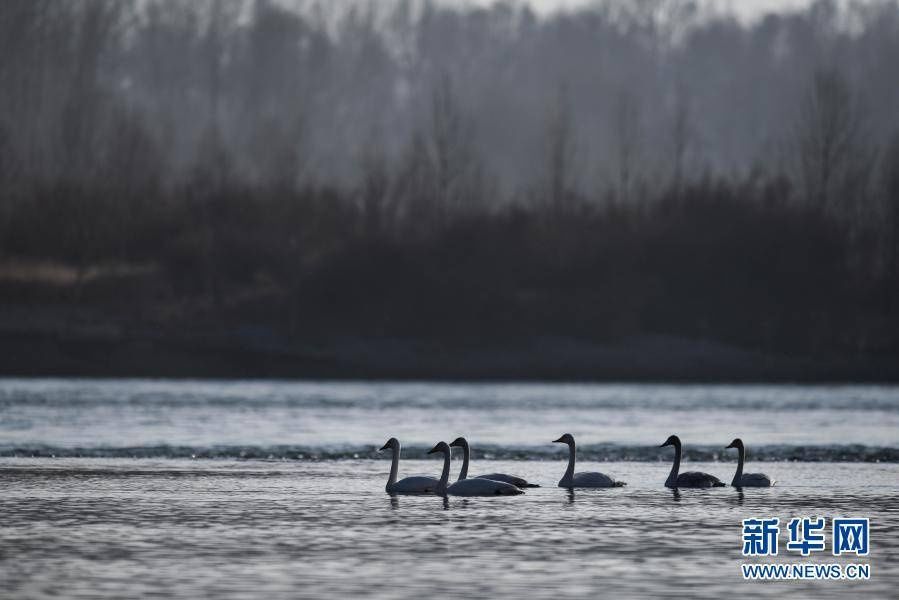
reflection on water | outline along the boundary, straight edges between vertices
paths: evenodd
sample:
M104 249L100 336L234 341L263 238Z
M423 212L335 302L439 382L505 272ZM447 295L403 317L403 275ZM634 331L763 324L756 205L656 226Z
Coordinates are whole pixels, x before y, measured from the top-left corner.
M715 598L735 595L769 598L798 595L834 598L850 596L891 597L899 580L899 465L772 463L765 467L780 482L773 488L669 490L662 485L670 466L666 463L615 463L607 467L629 482L627 488L566 490L554 486L566 464L562 461L479 461L478 468L489 471L513 471L544 485L521 496L490 498L389 497L384 491L388 465L380 461L215 461L75 459L0 459L0 585L4 596L19 598L160 596L179 598L316 598L320 597L417 598L437 591L449 597L668 596ZM871 517L872 521L872 578L869 582L744 583L739 572L741 557L740 520L753 516L777 516L782 519L806 515ZM439 461L404 461L404 472L439 471ZM704 462L690 467L721 474L734 465ZM808 559L817 562L843 561L828 555ZM783 548L779 560L795 560Z

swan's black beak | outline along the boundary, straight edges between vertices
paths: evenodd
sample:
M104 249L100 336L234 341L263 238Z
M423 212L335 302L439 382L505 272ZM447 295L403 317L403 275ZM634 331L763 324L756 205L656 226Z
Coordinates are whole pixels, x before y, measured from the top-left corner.
M440 451L439 444L436 444L430 451L429 450L427 454L431 454L436 453Z
M385 445L381 447L378 451L383 451L389 448L390 447L389 443L386 443Z
M560 443L564 442L564 436L563 436L558 439L554 440L553 439L553 443Z
M449 444L450 447L463 447L463 442L462 438L458 438Z
M736 444L733 442L724 448L726 449L737 448Z
M658 447L662 448L660 447L665 447L671 445L672 445L670 441L671 440L667 440Z

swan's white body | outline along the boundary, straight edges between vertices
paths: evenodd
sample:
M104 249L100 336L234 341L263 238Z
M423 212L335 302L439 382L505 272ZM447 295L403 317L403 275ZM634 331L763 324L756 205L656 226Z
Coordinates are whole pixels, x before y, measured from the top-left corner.
M579 473L575 473L568 483L563 479L559 484L560 487L620 487L626 485L625 483L616 481L606 474L598 472L583 472Z
M473 479L484 479L503 482L513 485L519 488L535 487L539 487L539 485L529 483L527 480L517 476L500 473L492 473L474 477ZM470 448L467 440L463 437L459 437L450 444L450 447L461 447L463 450L463 464L457 481L462 481L467 480L468 469L470 460Z
M664 486L671 488L700 488L723 487L726 485L713 475L701 472L691 472L679 473L679 469L682 453L682 445L680 440L677 436L673 435L661 446L672 445L675 447L675 457L673 465L669 475Z
M441 451L444 455L444 464L441 477L437 484L436 493L445 496L449 495L458 496L503 496L524 494L524 492L512 484L486 479L477 478L458 481L447 486L450 469L451 453L450 447L444 442L439 442L430 453Z
M773 486L775 482L766 474L756 473L748 473L744 474L743 470L746 453L744 445L741 439L737 438L726 448L734 448L738 449L738 466L731 484L734 487L768 487Z
M392 460L389 478L385 489L388 494L427 494L436 492L438 480L432 477L418 476L412 476L397 481L398 467L400 452L400 444L396 438L391 438L381 450L389 448L392 450Z
M508 495L517 495L525 493L513 484L488 479L474 478L455 482L447 487L446 491L447 495L462 496L485 496Z
M770 479L766 474L756 473L748 473L741 476L738 483L736 479L730 484L735 487L770 487L774 485L775 481Z
M597 472L586 472L574 473L576 458L576 445L572 434L565 434L555 442L566 443L569 448L569 459L566 471L562 478L558 484L559 487L568 488L580 487L581 488L602 488L621 487L627 484L616 480L605 474Z
M430 494L435 492L437 483L437 479L432 477L422 476L411 476L392 483L388 483L385 490L389 493L418 494Z

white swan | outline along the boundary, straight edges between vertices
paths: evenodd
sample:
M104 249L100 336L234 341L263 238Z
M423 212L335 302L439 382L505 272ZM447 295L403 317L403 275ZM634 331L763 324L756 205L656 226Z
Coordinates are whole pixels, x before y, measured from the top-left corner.
M571 434L565 433L559 439L552 441L555 443L564 443L568 445L569 449L569 460L567 469L564 475L558 484L559 487L568 488L580 487L593 488L598 488L621 487L626 485L626 482L617 481L605 474L597 472L587 472L575 473L576 447L574 438Z
M716 477L707 473L697 472L691 472L679 473L679 469L682 452L682 445L680 439L675 435L671 435L660 447L672 445L675 447L675 457L673 465L669 475L664 486L671 488L699 488L722 487L726 485Z
M751 473L743 474L743 469L746 452L742 440L736 437L725 449L734 448L738 449L738 466L731 484L734 487L769 487L775 484L766 474L756 473Z
M504 482L515 486L519 488L540 487L539 485L530 483L523 478L511 475L499 473L493 473L474 477L474 479L485 479ZM457 481L467 480L468 469L470 458L470 448L467 440L463 437L459 437L449 444L450 447L461 447L463 450L463 464Z
M418 476L408 477L398 481L396 480L397 476L400 451L400 442L395 438L390 438L378 452L388 449L392 449L392 463L389 478L385 489L388 494L423 494L434 493L437 487L438 480L432 477Z
M444 464L441 476L436 489L437 494L445 496L449 495L460 496L482 496L515 495L525 493L515 486L508 483L486 479L469 479L461 480L447 486L450 469L451 453L450 447L445 442L441 441L430 450L429 454L440 452L444 452Z

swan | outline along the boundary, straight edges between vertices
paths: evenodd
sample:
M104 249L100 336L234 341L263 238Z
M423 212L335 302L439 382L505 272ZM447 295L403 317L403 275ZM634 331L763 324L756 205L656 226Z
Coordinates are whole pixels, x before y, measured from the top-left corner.
M743 474L743 469L746 452L743 442L740 438L735 438L725 449L735 448L738 449L739 458L738 459L738 465L731 485L735 487L769 487L775 484L766 474L756 473L751 473Z
M511 475L499 473L492 473L478 476L473 479L486 479L508 483L519 488L540 487L539 485L528 483L525 479ZM458 481L466 480L470 458L470 448L467 440L463 437L459 437L449 444L450 447L461 447L463 450L463 464L459 476Z
M460 496L483 496L514 495L523 494L524 492L512 484L480 478L459 480L451 485L447 486L450 469L451 453L449 445L442 440L430 450L428 454L444 452L444 464L441 476L436 489L437 494L445 496L449 495Z
M721 487L726 485L716 477L707 473L697 472L691 472L679 473L679 469L682 452L682 445L679 437L675 435L671 435L660 447L672 445L675 447L675 459L670 473L664 485L670 488L698 488Z
M391 448L392 452L392 463L389 478L385 489L388 494L423 494L434 493L437 487L438 480L432 477L420 476L411 476L397 481L398 464L400 453L400 442L395 438L390 438L378 452Z
M553 443L564 443L568 445L569 449L569 460L567 469L564 475L558 484L559 487L568 488L580 487L593 488L598 488L621 487L626 485L626 482L617 481L602 473L594 472L588 472L574 473L575 464L576 448L574 437L570 434L565 432L559 439L553 441Z

